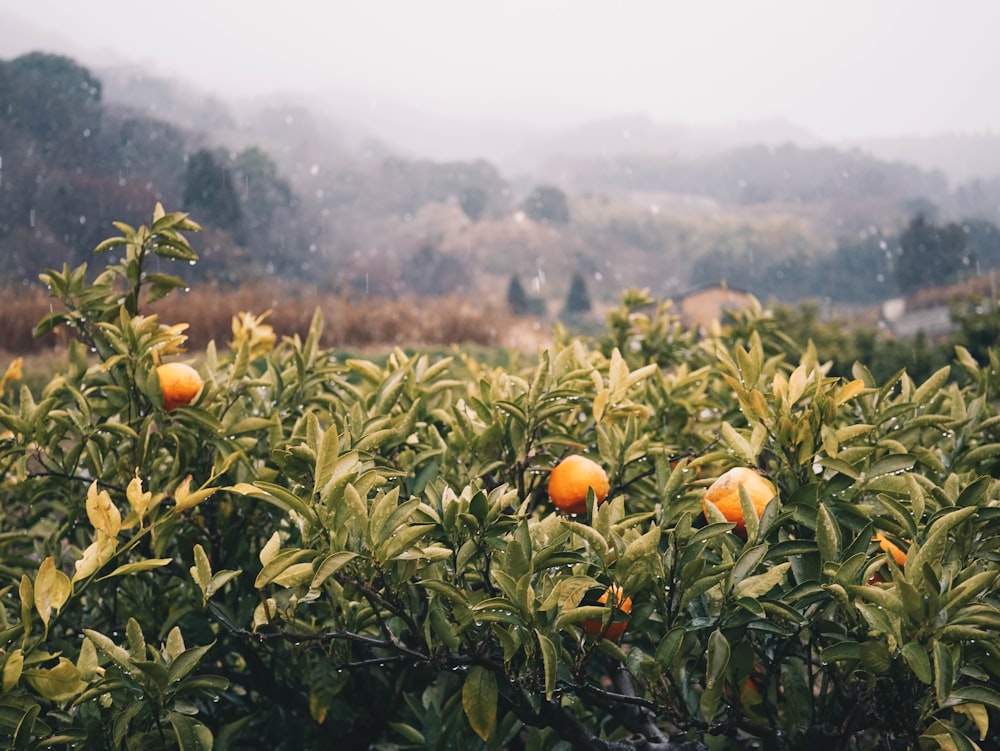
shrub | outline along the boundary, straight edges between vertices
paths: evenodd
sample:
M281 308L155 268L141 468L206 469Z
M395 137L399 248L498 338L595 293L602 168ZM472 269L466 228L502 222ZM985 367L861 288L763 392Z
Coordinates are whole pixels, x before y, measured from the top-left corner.
M339 357L320 346L323 318L317 313L306 333L277 339L259 315L242 315L232 344L209 343L196 359L205 386L192 404L165 412L154 366L184 347L185 327L147 314L147 304L183 282L146 271L149 258L195 260L185 235L198 225L158 208L149 227L118 226L122 235L97 247L125 254L89 281L86 267L47 272L43 280L64 308L43 318L39 333L62 323L76 331L68 366L35 395L24 387L12 407L13 368L0 391L0 544L2 551L0 732L12 748L455 748L699 749L714 748L972 748L995 745L1000 693L997 473L996 370L956 349L962 385L944 367L919 384L903 371L880 383L858 362L849 378L831 378L809 345L790 358L770 319L754 310L705 339L681 329L667 311L640 312L641 293L629 292L600 346L566 335L528 368L488 367L469 356L439 359L396 351L382 363ZM555 513L545 493L549 470L572 452L599 458L611 485L606 501L574 519ZM701 504L706 486L732 466L755 467L778 491L759 516L744 496L744 533ZM632 602L620 644L580 628L586 622L612 623L616 607L589 597L613 587ZM901 566L879 540L906 552Z

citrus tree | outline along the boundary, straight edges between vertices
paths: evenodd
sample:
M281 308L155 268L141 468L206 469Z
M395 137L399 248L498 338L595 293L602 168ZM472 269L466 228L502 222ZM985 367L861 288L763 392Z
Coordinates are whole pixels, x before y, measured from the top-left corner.
M323 321L317 313L308 332L278 341L259 310L234 315L232 341L184 354L185 323L158 320L155 301L184 284L174 276L150 272L151 260L193 263L192 220L157 208L148 227L128 227L96 249L114 258L92 279L86 266L45 272L55 307L37 331L63 326L74 333L66 367L35 393L18 385L19 364L10 364L0 386L0 735L6 748L195 749L257 748L500 749L968 749L996 747L1000 681L998 578L997 357L981 364L958 348L954 365L917 384L902 370L881 384L858 362L851 378L834 378L808 342L794 350L765 311L755 309L705 335L683 329L666 304L654 309L643 292L629 291L598 341L564 335L524 369L492 367L458 351L448 358L396 350L381 360L343 358L319 345ZM554 467L577 464L589 473L550 490ZM181 379L161 365L181 362L195 367Z

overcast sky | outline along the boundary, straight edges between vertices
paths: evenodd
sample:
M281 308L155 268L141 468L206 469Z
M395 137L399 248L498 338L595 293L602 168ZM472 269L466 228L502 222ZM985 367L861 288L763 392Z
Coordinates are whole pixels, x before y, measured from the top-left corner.
M150 65L158 73L196 80L203 86L249 96L280 90L307 92L348 88L414 106L430 114L469 119L492 117L541 125L574 123L583 118L645 113L656 120L694 124L722 124L783 117L830 139L952 131L979 132L1000 130L1000 99L994 95L1000 70L1000 2L993 0L621 0L331 0L327 2L239 0L178 0L157 4L133 0L0 0L0 10L88 50Z

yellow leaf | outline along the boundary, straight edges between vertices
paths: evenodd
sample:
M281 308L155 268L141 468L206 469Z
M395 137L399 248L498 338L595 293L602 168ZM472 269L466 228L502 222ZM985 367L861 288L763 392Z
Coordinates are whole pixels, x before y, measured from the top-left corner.
M261 550L259 557L261 564L266 566L277 554L280 550L281 543L279 533L275 531L272 536Z
M800 363L792 373L789 380L789 391L788 402L789 406L795 404L805 391L807 385L808 377L805 365Z
M72 579L73 582L86 578L98 570L112 558L117 545L117 541L98 531L96 540L84 552L82 558L75 563L76 570Z
M24 659L23 651L20 649L16 649L9 654L3 668L2 679L2 691L5 694L12 690L19 681L22 674Z
M316 723L321 724L325 721L329 708L327 704L315 691L311 691L309 697L309 704L310 714Z
M313 578L313 563L298 563L290 566L273 579L272 582L276 585L290 588L306 584Z
M248 312L241 312L232 318L232 325L233 339L230 344L230 348L235 352L240 350L244 343L247 345L250 359L255 359L267 355L274 347L276 340L276 336L271 326L261 323L272 312L269 310L259 316L254 315Z
M763 394L758 389L754 388L749 392L749 403L752 413L761 420L767 420L768 416L768 406Z
M56 702L62 702L74 698L86 688L87 684L81 680L80 674L77 668L71 661L64 657L60 657L57 665L50 669L32 669L24 670L23 674L28 683L39 693L46 698Z
M97 677L103 676L104 670L100 666L96 648L93 642L89 639L84 639L82 642L79 656L77 662L77 668L82 679L86 681L90 681Z
M978 703L968 703L954 706L953 711L963 714L974 722L979 732L979 736L981 740L985 738L989 729L989 717L985 705Z
M151 492L142 492L142 482L138 475L138 469L136 469L136 476L132 479L127 487L126 496L133 509L141 520L149 508L152 497Z
M269 624L273 618L277 615L277 608L275 598L269 598L264 602L259 603L254 610L253 619L253 627L255 630L259 627Z
M497 717L498 689L495 675L490 671L480 666L473 666L469 671L462 688L462 702L468 722L477 735L484 741L488 740L495 730Z
M611 392L615 392L623 387L629 374L627 363L623 359L619 350L615 348L612 353L608 371L608 387Z
M189 323L179 323L171 326L159 325L159 335L151 350L156 364L162 363L163 357L186 352L185 343L188 337L183 332L189 327Z
M102 532L110 538L116 538L121 528L121 513L112 501L107 491L97 491L97 481L94 481L89 489L86 504L86 511L91 524L97 531Z
M0 380L0 397L2 397L8 384L14 381L20 381L23 377L23 357L18 357L11 362Z
M171 661L176 660L186 649L182 634L178 626L174 626L168 634L165 648L167 655Z
M34 603L43 623L48 626L50 616L53 610L59 611L67 600L72 590L72 585L68 576L56 567L54 557L48 556L41 564L35 579L34 588Z
M776 400L780 402L784 400L787 396L788 390L788 381L780 371L775 373L772 383L772 391Z
M32 603L34 602L33 587L33 583L27 574L23 574L19 584L19 594L21 606L21 616L22 626L26 635L30 632L32 615Z
M837 407L853 398L862 392L865 388L863 380L855 379L837 389L834 400Z
M595 422L600 423L604 415L605 409L608 402L609 394L608 390L603 388L596 393L593 402L593 412Z
M205 488L192 492L190 490L190 485L193 477L189 474L180 484L174 494L176 505L176 511L182 512L196 506L203 501L210 497L216 492L217 488Z

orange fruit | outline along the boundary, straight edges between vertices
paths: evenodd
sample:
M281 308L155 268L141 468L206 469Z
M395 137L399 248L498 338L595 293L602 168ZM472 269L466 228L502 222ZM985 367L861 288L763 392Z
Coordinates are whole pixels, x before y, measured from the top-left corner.
M741 504L739 487L743 487L752 502L758 517L769 502L777 494L773 484L754 470L746 467L736 467L727 471L713 482L705 492L703 500L703 512L708 520L708 502L714 504L728 521L735 523L734 533L745 534L746 526Z
M610 490L609 480L604 469L591 459L578 455L569 455L554 467L550 474L548 484L548 492L550 500L557 509L568 514L578 514L587 512L586 503L589 489L593 489L597 504L603 502Z
M893 558L897 565L901 567L905 565L907 554L900 548L886 538L882 532L877 532L873 539L878 541L882 550Z
M630 597L625 596L623 591L619 586L612 584L598 599L599 605L607 605L609 593L615 594L614 610L612 614L612 619L605 630L603 621L595 619L588 619L579 623L580 627L588 634L605 638L612 641L618 641L629 623L628 615L632 612L632 602Z
M168 411L190 404L202 389L203 380L196 370L187 364L174 362L160 365L156 369L163 397L163 408Z

